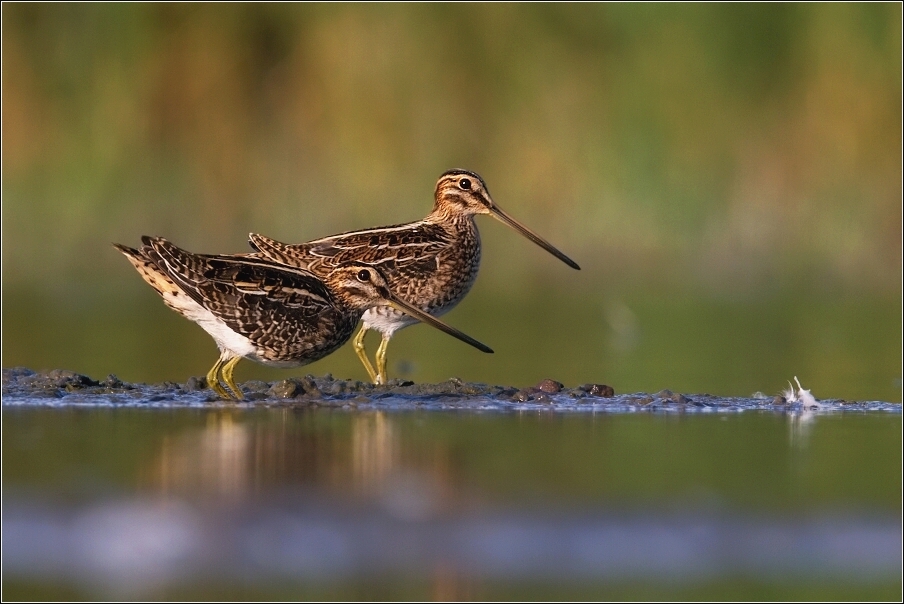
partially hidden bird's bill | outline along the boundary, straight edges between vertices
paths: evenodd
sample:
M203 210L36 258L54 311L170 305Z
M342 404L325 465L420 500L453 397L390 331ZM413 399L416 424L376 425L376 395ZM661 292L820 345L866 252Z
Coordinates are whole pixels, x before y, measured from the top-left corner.
M492 349L464 333L444 323L438 319L404 302L397 298L393 297L389 302L390 306L440 330L472 346L485 353L494 353Z

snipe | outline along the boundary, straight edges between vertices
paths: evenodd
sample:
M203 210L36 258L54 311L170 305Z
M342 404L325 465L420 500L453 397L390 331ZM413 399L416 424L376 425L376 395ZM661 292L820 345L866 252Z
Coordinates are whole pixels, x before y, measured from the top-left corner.
M208 385L223 398L241 399L243 394L232 378L234 367L244 357L269 366L282 367L300 366L322 358L339 348L349 339L365 310L385 307L410 318L412 322L423 321L485 352L493 352L488 347L413 306L393 293L378 267L352 260L338 263L319 277L305 270L275 264L265 259L246 256L215 256L190 253L161 238L143 237L144 246L139 249L114 244L129 260L147 283L157 291L169 307L198 324L215 339L221 355L207 375Z
M412 223L348 232L300 244L288 245L257 234L250 234L250 245L260 253L251 256L264 257L288 267L302 268L321 276L327 275L343 262L353 261L380 268L393 292L401 299L429 314L439 316L453 308L469 291L477 276L481 254L480 238L473 216L480 214L490 214L575 269L581 268L576 263L545 240L504 212L492 199L482 178L474 172L458 169L445 172L436 182L434 210L422 220ZM415 322L411 317L385 305L368 309L363 316L363 325L353 341L356 352L373 382L380 384L386 381L386 351L388 343L395 332ZM376 368L369 362L364 345L364 336L369 329L380 331L382 339L375 356Z

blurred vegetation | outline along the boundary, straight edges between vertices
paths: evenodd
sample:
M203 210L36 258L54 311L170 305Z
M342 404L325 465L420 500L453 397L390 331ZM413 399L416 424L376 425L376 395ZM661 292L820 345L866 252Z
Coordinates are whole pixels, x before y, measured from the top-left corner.
M559 379L609 381L619 389L683 388L749 395L751 389L777 389L796 372L818 395L901 400L901 5L887 4L619 5L407 5L3 4L2 11L3 364L64 367L133 379L180 379L205 372L215 356L209 337L166 310L108 243L137 244L140 234L160 234L195 252L243 252L249 230L296 242L350 229L415 220L429 212L435 178L451 166L481 172L499 204L575 258L584 270L577 274L490 220L480 219L486 253L476 289L449 322L492 345L505 360L472 359L450 343L448 357L428 359L443 337L407 329L390 349L390 358L417 358L409 377L436 380L460 371L463 378L523 383L550 375ZM744 379L725 378L710 362L720 355L717 343L760 351L731 365ZM351 352L338 360L321 362L315 370L359 375ZM242 364L238 377L278 375ZM171 364L203 345L203 351L174 369ZM676 356L691 369L674 372ZM505 350L516 339L523 354ZM836 321L813 326L814 316Z

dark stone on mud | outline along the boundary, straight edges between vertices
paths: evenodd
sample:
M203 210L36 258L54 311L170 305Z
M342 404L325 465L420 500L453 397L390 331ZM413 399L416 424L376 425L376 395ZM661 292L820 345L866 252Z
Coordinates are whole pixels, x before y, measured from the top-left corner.
M607 398L615 396L614 389L610 386L603 384L585 384L580 386L580 390L592 396L603 397Z
M68 370L52 370L47 375L48 380L52 381L55 386L69 390L76 390L99 385L99 383L84 375Z
M269 395L275 398L281 398L286 399L295 397L303 392L303 388L300 387L295 378L284 380L274 383L268 391Z
M101 385L107 388L112 389L116 389L123 388L124 384L118 377L113 374L109 374L106 379Z
M334 396L345 394L348 390L348 387L346 383L341 381L333 381L326 389L327 394Z
M691 399L681 394L677 394L668 389L664 389L652 396L656 401L667 405L670 402L681 404L689 404L693 402Z
M198 377L194 376L189 378L184 386L184 390L188 392L195 392L207 389L207 382L206 377Z
M539 390L546 393L553 394L560 392L565 386L560 382L547 378L538 383L536 387Z
M539 403L552 405L553 401L551 397L546 393L541 391L533 395L533 401Z
M259 380L249 380L241 385L242 390L247 393L267 393L270 387L269 383Z
M30 377L35 375L35 372L25 367L16 367L12 368L3 369L2 374L2 382L4 386L8 384L18 382L20 378Z
M526 402L531 400L532 394L530 391L522 389L523 390L519 390L512 395L512 400L518 402Z
M473 396L486 394L487 388L484 384L464 384L459 387L458 393L462 395Z
M474 390L474 385L463 384L460 379L455 378L435 384L415 384L408 381L409 385L403 388L396 388L394 393L416 396L426 396L430 397L441 396L449 396L462 395Z
M304 395L314 398L322 398L323 394L317 385L312 375L308 375L299 380L299 385L302 389Z

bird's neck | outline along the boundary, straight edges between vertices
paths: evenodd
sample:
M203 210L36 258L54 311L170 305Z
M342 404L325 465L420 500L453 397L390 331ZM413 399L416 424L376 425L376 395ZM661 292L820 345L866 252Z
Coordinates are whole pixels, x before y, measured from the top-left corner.
M429 223L438 225L450 232L472 232L476 231L476 225L473 214L453 210L447 205L437 203L431 213L426 217L424 221Z

